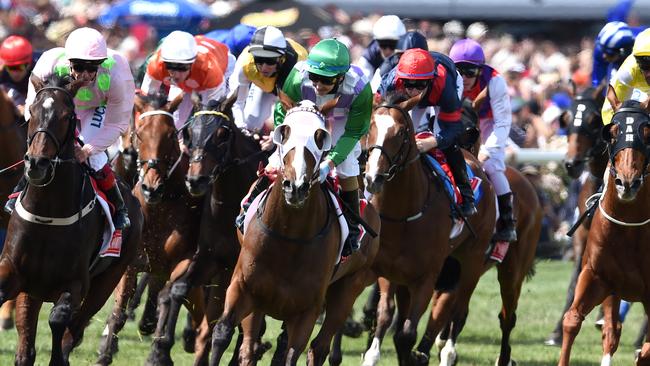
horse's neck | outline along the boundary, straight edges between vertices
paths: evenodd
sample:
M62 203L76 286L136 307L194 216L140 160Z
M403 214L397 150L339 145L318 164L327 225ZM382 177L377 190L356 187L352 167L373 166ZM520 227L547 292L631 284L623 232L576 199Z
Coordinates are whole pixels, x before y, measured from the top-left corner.
M390 210L391 215L400 216L405 216L413 214L423 207L424 201L428 198L427 195L429 189L428 184L433 184L429 180L425 173L425 168L420 160L410 164L402 171L396 174L392 180L385 182L382 191L375 198L381 212L385 212L386 209Z
M286 203L281 182L283 178L279 175L267 198L262 216L262 222L273 231L277 232L292 238L307 238L314 237L324 226L329 213L327 204L324 193L320 192L321 188L318 184L312 185L305 202L303 206L299 207L292 207Z
M0 124L0 146L2 147L2 151L0 154L0 169L21 160L26 150L26 138L23 131L16 122L16 116L12 105L6 105L9 103L5 100L0 100L0 117L3 121Z
M252 164L257 164L255 160L247 163L235 166L222 173L213 184L212 191L212 198L224 202L235 200L239 203L256 177L257 166ZM236 135L233 143L231 159L244 159L251 154L256 153L245 140L245 136L235 127L235 131Z
M601 200L601 204L607 213L622 221L631 223L644 221L650 218L650 210L647 209L650 207L650 179L645 178L635 198L630 201L624 201L619 199L615 183L614 182L614 177L610 175L607 182L605 191Z
M91 196L93 190L91 184L83 174L82 176L81 166L75 163L65 163L56 167L56 173L51 183L43 187L28 185L24 196L21 202L27 211L41 216L60 217L69 216L73 214L86 204ZM81 190L84 184L84 191Z

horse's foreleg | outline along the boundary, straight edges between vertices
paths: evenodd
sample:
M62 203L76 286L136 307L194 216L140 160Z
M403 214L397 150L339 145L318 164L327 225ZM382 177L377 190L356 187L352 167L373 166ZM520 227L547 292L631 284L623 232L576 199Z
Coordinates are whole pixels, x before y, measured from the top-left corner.
M48 322L52 333L52 346L50 362L50 366L66 364L63 354L62 345L63 337L67 327L69 326L73 310L73 299L70 291L62 293L57 302L51 310Z
M286 321L285 322L288 335L288 347L285 360L285 366L295 366L300 356L306 347L310 336L317 319L321 312L322 307L320 305Z
M128 320L135 320L135 311L140 304L145 290L148 284L150 276L150 273L145 272L141 275L139 280L136 279L136 285L135 290L132 297L128 300L127 314Z
M205 312L205 320L199 328L195 342L195 365L202 365L207 363L211 346L211 340L213 329L221 315L222 315L226 292L232 276L232 271L228 270L223 270L215 276L215 282L211 282L207 287L208 294ZM233 356L236 361L238 359Z
M13 314L15 306L15 300L9 300L0 306L0 332L7 330L12 329L14 325Z
M585 317L595 306L603 301L607 295L607 290L604 284L587 268L583 268L577 282L576 289L575 298L569 310L565 313L563 321L563 334L562 347L558 366L569 366L571 348L576 337L579 332Z
M621 329L622 325L619 318L620 297L610 295L605 300L602 305L604 313L604 324L602 328L602 335L603 357L601 362L601 366L607 366L611 364L611 360L618 347L621 334Z
M645 341L642 345L640 350L637 356L636 363L637 366L650 366L650 327L646 326L645 331ZM646 316L646 322L650 313L650 302L643 301L643 304Z
M169 332L166 328L169 315L171 298L170 291L171 284L169 282L160 292L158 296L158 320L150 352L144 365L171 365L172 361L169 352L174 341L166 338ZM172 337L174 333L172 329Z
M223 314L219 321L214 328L212 336L212 354L210 358L210 365L215 366L219 365L221 358L229 345L236 326L240 323L242 319L250 314L253 309L253 303L249 294L244 290L244 286L236 271L233 277L233 281L228 288L225 301Z
M386 278L378 278L377 283L379 290L379 301L377 305L376 318L376 325L374 334L369 334L369 340L366 353L364 354L363 361L363 365L366 366L376 365L380 359L381 347L384 337L391 324L395 309L395 304L394 300L395 292L395 288Z
M15 366L25 366L34 364L36 356L35 342L37 331L38 316L43 302L30 297L25 293L20 293L16 300L16 326L18 337L15 359Z
M102 365L107 365L111 363L113 355L118 351L118 339L117 334L123 327L126 322L127 318L126 308L128 300L133 294L136 285L137 273L136 268L129 266L123 276L115 290L114 295L115 299L113 309L108 319L105 332L102 336L102 341L100 344L99 357L95 364Z
M426 309L433 293L435 280L435 276L431 275L426 279L414 285L397 289L398 312L401 318L405 314L403 324L399 323L393 338L398 356L399 365L410 365L414 360L412 351L417 339L417 326L422 315Z
M205 298L202 286L198 286L191 289L188 295L188 302L184 303L188 311L188 315L186 324L183 330L183 347L186 352L191 353L195 351L197 329L201 326L205 313Z
M146 274L146 277L141 279L138 288L141 285L148 287L147 298L145 302L143 312L140 320L138 324L138 329L141 335L152 335L156 330L158 319L157 307L159 299L159 295L165 285L166 281L164 278L150 274Z
M264 319L264 314L256 312L255 311L242 320L240 331L243 333L243 341L240 348L239 355L239 365L257 365L257 360L255 352L255 347L260 336Z

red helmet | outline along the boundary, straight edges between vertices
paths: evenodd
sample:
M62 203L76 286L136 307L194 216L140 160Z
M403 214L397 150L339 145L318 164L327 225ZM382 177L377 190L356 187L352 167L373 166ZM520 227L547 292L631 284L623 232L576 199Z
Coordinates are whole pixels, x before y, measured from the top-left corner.
M0 58L6 66L10 66L30 63L32 60L32 55L33 49L31 43L26 39L20 36L13 35L6 38L0 47Z
M401 57L397 66L397 77L401 79L416 79L425 80L434 78L435 72L435 61L427 50L416 48L405 51Z

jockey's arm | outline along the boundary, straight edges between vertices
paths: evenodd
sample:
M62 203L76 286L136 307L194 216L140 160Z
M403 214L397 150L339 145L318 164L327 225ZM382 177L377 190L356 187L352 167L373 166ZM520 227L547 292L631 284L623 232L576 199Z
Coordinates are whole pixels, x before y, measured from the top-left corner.
M344 161L363 135L367 133L369 129L372 110L373 96L369 83L364 88L351 105L343 135L338 140L335 146L328 156L328 159L332 161L334 165L338 165Z
M229 94L232 95L236 90L237 94L237 98L232 108L235 124L240 128L246 128L247 126L244 119L244 110L250 88L251 83L246 76L243 69L243 64L241 63L243 59L247 58L247 54L243 54L238 61L232 74L228 79L229 87Z
M149 73L145 73L140 89L143 95L148 95L150 91L155 91L159 90L162 84L162 81L153 78Z
M458 91L456 79L452 74L448 73L446 78L444 87L439 96L433 95L433 93L427 96L426 104L430 106L439 106L439 113L437 117L439 122L440 130L435 136L436 142L436 147L440 147L441 149L445 149L456 142L451 140L456 138L456 136L447 136L448 132L445 132L445 124L460 123L462 105L458 96ZM433 126L430 126L430 130L433 130Z
M606 78L608 74L609 64L608 62L604 60L602 51L601 51L600 47L595 47L593 53L593 62L591 80L592 78L592 86L597 87L602 80Z
M488 86L488 90L490 98L490 106L492 111L494 127L492 132L487 138L485 142L480 149L480 154L490 158L490 148L505 148L506 143L509 135L512 122L512 114L510 102L510 98L508 94L506 81L500 74L491 79Z
M287 77L283 86L282 90L292 101L297 102L302 100L302 96L301 89L302 80L300 76L300 72L294 67ZM286 113L282 104L279 100L275 104L273 116L274 122L274 128L282 124L284 120Z
M604 124L608 124L610 123L614 113L620 106L622 102L630 99L634 89L632 73L632 69L636 67L636 62L633 56L630 56L617 71L608 86L607 97L603 105L601 112Z

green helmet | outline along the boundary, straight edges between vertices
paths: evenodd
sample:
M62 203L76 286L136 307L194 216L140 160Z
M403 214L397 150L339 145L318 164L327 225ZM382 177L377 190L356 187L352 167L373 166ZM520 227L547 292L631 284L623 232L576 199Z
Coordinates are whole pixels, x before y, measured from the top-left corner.
M347 72L350 67L350 54L348 48L342 43L335 39L325 39L316 44L309 53L306 63L308 71L312 73L327 77L333 77Z

